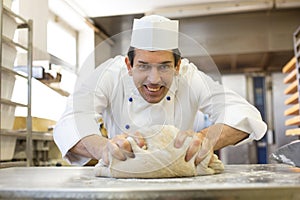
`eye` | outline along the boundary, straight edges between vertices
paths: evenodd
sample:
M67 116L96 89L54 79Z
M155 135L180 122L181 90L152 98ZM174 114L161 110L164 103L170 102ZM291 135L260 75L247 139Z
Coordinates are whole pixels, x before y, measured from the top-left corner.
M136 66L138 67L137 68L142 71L146 71L146 70L150 69L151 66L147 64L140 64Z
M162 71L168 71L172 69L172 66L168 64L163 64L159 66L159 70Z

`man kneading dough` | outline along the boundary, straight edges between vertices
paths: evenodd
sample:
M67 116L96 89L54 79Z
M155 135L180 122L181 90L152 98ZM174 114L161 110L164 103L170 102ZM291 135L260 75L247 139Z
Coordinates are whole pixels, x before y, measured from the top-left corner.
M193 136L187 138L182 147L178 148L174 148L174 141L176 136L179 131L176 127L169 125L156 125L149 128L144 128L139 131L146 141L147 147L141 148L138 146L132 137L127 138L131 145L135 158L129 158L125 161L121 161L115 158L110 153L109 158L109 165L107 166L101 161L96 165L94 171L96 176L123 178L160 178L179 177L183 177L221 173L224 169L223 164L213 152L212 150L208 152L203 161L195 167L195 156L187 162L185 160L185 155ZM204 139L204 142L210 143Z
M233 91L225 87L201 70L181 54L182 44L180 40L188 37L180 37L178 20L172 20L158 15L149 15L138 19L134 19L130 43L126 56L122 54L109 59L94 69L90 75L84 75L85 79L79 80L73 93L68 99L65 112L55 126L53 135L55 143L61 152L64 159L73 165L84 165L92 159L103 161L104 166L98 165L98 175L118 177L159 177L190 176L215 173L221 170L214 164L219 162L212 151L231 145L235 145L261 139L266 132L267 128L261 117L260 112L252 105ZM202 129L195 129L196 115L200 112L208 116L212 125ZM135 133L143 127L150 127L162 124L163 128L156 127L140 131L146 136L136 137L128 138L128 134ZM99 131L99 119L103 119L103 123L106 130L105 138ZM209 70L211 66L205 62L203 67ZM175 126L178 130L173 129L165 124ZM142 149L145 141L147 149Z

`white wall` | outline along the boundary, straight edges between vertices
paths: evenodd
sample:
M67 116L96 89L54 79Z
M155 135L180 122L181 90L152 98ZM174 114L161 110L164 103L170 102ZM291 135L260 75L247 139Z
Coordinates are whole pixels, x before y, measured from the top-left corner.
M83 68L86 73L79 73L81 74L85 74L92 71L95 67L94 44L95 38L93 29L84 22L82 18L78 16L66 5L63 1L57 0L20 0L17 11L24 19L33 19L33 60L48 60L49 58L47 51L47 23L50 16L48 3L50 3L50 7L55 11L54 13L67 23L71 27L78 32L78 74ZM65 99L67 98L61 96L43 84L36 80L33 80L32 89L32 115L35 117L47 118L48 119L57 120L63 111L65 106ZM22 82L18 81L15 88L14 95L15 101L26 99L26 92L22 93L18 92L22 90ZM16 115L21 116L26 116L26 111L17 108ZM26 42L28 40L23 36L21 39ZM66 14L70 14L67 17Z
M246 80L246 76L243 74L236 74L232 75L223 75L222 78L222 84L227 87L231 89L237 93L244 98L247 98Z
M221 160L226 164L246 164L251 163L250 156L250 144L242 144L244 145L234 146L229 146L224 148L220 151L221 155ZM241 96L246 99L247 97L247 87L246 76L243 74L237 74L233 75L223 75L222 78L222 84L227 87L231 89Z
M28 19L32 19L33 21L33 44L34 48L33 55L34 60L41 60L48 59L47 50L47 32L48 10L48 0L20 0L19 3L19 13L23 18ZM23 40L27 41L26 37L27 36L23 35L21 40Z
M86 80L87 75L91 74L93 70L95 67L95 61L94 42L94 34L93 30L81 30L78 36L78 42L79 40L78 47L78 65L77 76L78 74L77 82L80 81L84 81L85 78Z
M48 119L55 121L59 119L63 112L65 108L66 102L66 97L62 96L44 84L37 80L33 78L32 81L32 108L31 113L33 117L43 118ZM13 101L22 103L27 104L27 98L24 98L25 96L27 97L27 80L18 77L16 80L12 97ZM17 107L15 111L15 116L27 116L27 108Z

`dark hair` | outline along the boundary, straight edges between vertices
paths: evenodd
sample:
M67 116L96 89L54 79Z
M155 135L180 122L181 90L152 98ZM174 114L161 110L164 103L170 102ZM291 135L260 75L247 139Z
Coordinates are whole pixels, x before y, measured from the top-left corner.
M127 54L128 57L130 62L131 66L133 66L133 62L135 54L135 48L131 46L130 46L128 51ZM174 49L172 49L173 54L175 63L175 67L176 66L178 62L181 58L181 54L178 48Z

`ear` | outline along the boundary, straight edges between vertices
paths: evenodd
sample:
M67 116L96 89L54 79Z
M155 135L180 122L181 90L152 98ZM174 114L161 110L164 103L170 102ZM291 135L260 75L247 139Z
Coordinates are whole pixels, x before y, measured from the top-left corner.
M181 59L179 59L177 65L175 66L175 70L176 70L175 74L178 75L180 70Z
M126 56L125 61L126 66L127 66L128 73L131 77L132 75L132 66L131 66L129 58Z

